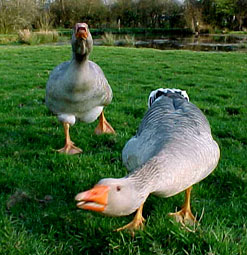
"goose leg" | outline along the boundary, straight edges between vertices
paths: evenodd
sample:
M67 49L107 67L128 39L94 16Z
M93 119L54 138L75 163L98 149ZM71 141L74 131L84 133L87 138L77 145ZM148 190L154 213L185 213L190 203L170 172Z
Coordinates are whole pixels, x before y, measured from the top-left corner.
M144 219L142 215L143 208L144 202L138 209L136 214L133 220L134 221L132 221L128 224L124 226L117 229L116 231L121 231L125 229L127 229L132 233L130 234L134 235L134 230L143 229L145 219Z
M192 188L192 186L187 189L186 188L185 198L185 202L180 211L173 213L169 213L168 215L173 217L177 220L176 221L181 223L182 224L187 224L192 225L196 222L196 218L194 216L191 211L190 202L190 196Z
M56 150L60 153L72 154L70 155L81 153L82 151L81 149L73 145L75 144L71 141L69 133L69 125L70 127L69 123L65 123L67 122L63 123L65 136L65 146L62 148L58 150Z
M103 110L100 115L99 122L98 126L95 129L95 134L99 135L104 133L111 134L115 134L115 131L107 121L104 116Z

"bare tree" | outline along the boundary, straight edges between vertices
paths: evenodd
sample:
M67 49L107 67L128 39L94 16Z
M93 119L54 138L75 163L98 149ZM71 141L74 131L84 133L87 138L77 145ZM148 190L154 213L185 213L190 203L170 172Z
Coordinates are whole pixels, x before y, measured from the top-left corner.
M202 22L202 13L201 2L197 0L185 0L184 3L185 8L184 13L185 19L187 23L187 24L191 29L194 32L198 32L199 30L200 25Z
M244 20L247 19L247 0L236 0L236 5L234 6L236 6L235 10L236 14L236 17L238 21L238 29L241 31L243 28Z
M0 28L1 32L6 33L18 30L18 29L27 28L31 28L34 21L37 13L37 9L36 2L33 0L10 0L12 1L4 0L0 0Z

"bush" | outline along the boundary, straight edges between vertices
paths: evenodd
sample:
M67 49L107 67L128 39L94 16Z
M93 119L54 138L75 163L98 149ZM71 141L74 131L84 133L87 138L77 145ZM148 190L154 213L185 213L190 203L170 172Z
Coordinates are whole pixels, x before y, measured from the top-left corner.
M5 44L9 44L14 43L18 41L17 35L9 35L3 34L5 35L0 35L0 45L3 44L1 45Z
M26 29L22 30L20 30L18 34L19 40L19 42L31 45L48 43L53 42L57 42L59 37L57 32L55 31L42 30L37 32L30 32L30 30Z
M116 40L116 36L111 33L107 33L106 31L102 37L104 45L111 46L113 46L114 45Z
M130 36L131 35L125 35L125 37L124 37L126 45L131 46L133 46L135 43L135 36L134 35Z
M25 29L23 30L19 30L18 35L19 42L24 43L28 43L28 45L31 39L31 33L29 29Z

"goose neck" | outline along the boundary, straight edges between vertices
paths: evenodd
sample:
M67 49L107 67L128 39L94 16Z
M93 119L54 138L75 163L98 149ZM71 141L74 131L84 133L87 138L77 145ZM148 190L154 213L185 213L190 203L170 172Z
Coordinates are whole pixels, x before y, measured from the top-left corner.
M88 61L88 56L89 58L88 54L83 54L85 55L78 54L74 52L73 51L73 55L72 59L76 61L77 63L82 64L83 64Z
M155 166L151 166L148 164L146 164L130 173L127 177L129 180L133 185L138 194L142 195L141 196L144 200L148 197L150 193L154 192L156 189L157 184L158 180L157 178Z

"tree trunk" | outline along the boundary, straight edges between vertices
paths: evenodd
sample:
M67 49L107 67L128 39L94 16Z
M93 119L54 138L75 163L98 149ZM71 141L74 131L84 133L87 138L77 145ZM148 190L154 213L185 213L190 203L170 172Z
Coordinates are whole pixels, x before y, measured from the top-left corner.
M243 19L240 15L239 20L239 31L242 31Z
M63 14L65 14L64 0L60 0L61 8Z

